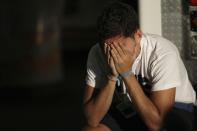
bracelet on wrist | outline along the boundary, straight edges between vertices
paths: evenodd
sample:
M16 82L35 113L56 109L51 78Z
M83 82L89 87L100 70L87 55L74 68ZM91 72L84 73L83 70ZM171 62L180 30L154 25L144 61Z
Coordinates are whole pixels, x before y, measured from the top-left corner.
M129 70L129 71L124 72L119 75L124 78L125 78L131 75L133 75L133 72Z
M118 76L115 76L107 75L108 79L116 82L118 80Z

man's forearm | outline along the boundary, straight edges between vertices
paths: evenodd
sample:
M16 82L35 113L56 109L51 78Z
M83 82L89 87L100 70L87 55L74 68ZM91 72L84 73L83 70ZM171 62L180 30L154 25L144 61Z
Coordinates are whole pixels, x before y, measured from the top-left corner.
M89 125L93 126L97 126L109 109L110 106L112 101L115 88L115 84L116 82L111 80L107 80L107 81L105 85L99 92L96 97L92 99L88 102L85 105L85 114L87 118L88 122Z
M127 87L128 92L132 99L132 103L133 102L136 109L141 116L145 123L149 128L150 130L157 131L161 126L162 119L160 115L158 110L151 100L146 96L140 85L136 79L134 75L127 76L129 77L124 78L124 81Z

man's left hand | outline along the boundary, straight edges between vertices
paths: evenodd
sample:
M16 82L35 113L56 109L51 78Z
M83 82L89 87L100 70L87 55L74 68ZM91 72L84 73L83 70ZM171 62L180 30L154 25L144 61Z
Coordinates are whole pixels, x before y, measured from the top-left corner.
M117 70L119 74L129 71L131 69L134 62L137 56L136 47L136 46L131 47L129 48L120 43L114 43L110 45L112 49L111 50L111 54L115 64L116 70Z

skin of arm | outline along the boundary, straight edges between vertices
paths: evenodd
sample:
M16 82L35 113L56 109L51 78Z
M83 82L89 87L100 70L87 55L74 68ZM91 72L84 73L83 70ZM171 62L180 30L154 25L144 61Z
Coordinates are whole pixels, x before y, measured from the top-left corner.
M140 115L144 122L151 131L159 131L161 128L166 115L171 109L174 103L175 95L175 88L171 88L166 90L160 91L156 91L152 92L151 97L149 98L146 96L137 80L136 79L134 75L131 75L123 79L126 85L128 92L136 109Z
M85 89L83 104L84 106L84 113L87 120L88 125L93 127L97 127L98 126L100 122L106 114L109 109L110 106L112 101L115 88L116 81L109 79L109 77L108 76L113 77L117 77L118 75L117 71L116 71L114 63L112 58L110 54L110 48L108 45L104 44L104 52L106 59L109 72L107 77L106 75L106 82L104 86L99 90L94 88L90 86L87 86ZM97 92L96 95L95 94L94 96L95 92Z
M83 105L84 103L84 112L89 126L96 127L98 126L100 122L103 118L107 112L111 104L115 88L115 82L111 80L109 80L105 83L107 84L102 89L97 92L99 93L95 96L93 95L96 90L95 88L88 86L86 87L85 91L84 100Z
M151 131L158 131L161 129L164 119L167 114L171 109L174 103L175 99L175 87L171 87L171 88L167 90L157 91L152 92L150 99L146 96L142 89L142 88L138 82L133 74L123 78L123 80L127 88L128 92L137 111L141 117L144 122ZM139 47L139 43L135 42L132 38L120 38L119 40L115 41L114 42L111 46L112 48L111 53L114 60L115 65L116 69L119 74L129 71L129 70L137 56Z

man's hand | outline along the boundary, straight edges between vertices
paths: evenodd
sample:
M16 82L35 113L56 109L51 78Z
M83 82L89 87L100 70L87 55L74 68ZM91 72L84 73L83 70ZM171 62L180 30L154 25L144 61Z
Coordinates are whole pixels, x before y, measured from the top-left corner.
M114 61L111 54L111 48L109 44L105 43L104 46L104 52L106 57L107 65L108 63L109 74L107 74L111 77L117 77L118 76L118 72L116 70L115 66Z
M139 53L139 50L137 46L136 45L136 44L131 45L129 48L124 46L122 43L114 43L110 45L111 49L111 54L114 61L114 62L116 69L119 74L129 71L131 69L134 62L136 58Z

